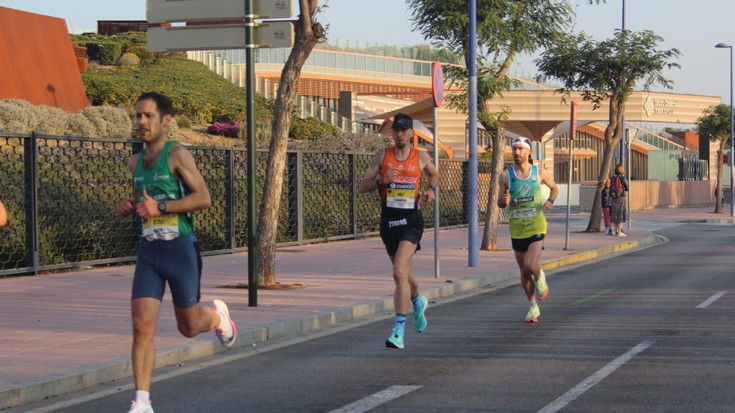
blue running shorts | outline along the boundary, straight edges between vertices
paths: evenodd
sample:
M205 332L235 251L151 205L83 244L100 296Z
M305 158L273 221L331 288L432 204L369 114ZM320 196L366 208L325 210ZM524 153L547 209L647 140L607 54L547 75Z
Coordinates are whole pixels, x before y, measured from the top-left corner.
M166 282L168 282L174 305L179 308L189 308L197 304L200 300L200 283L202 268L202 262L197 240L195 235L191 234L184 237L179 237L172 240L159 240L149 241L143 238L139 241L137 261L132 288L132 298L150 297L162 300L164 295Z

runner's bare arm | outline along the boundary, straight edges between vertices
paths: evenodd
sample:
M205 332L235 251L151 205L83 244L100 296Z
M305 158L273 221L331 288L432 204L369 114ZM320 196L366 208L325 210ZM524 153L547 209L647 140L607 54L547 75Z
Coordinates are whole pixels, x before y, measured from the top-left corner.
M553 178L553 175L544 168L540 169L541 183L544 184L550 188L550 193L549 198L544 204L544 208L548 209L552 209L555 200L558 194L558 187Z
M179 144L174 144L171 148L169 158L170 168L186 185L190 192L185 196L177 200L166 201L167 213L183 213L206 209L211 206L211 197L204 178L199 170L193 157L187 149Z
M436 194L432 188L439 185L439 172L435 165L434 165L430 156L427 152L419 152L419 163L420 167L424 173L428 175L428 182L429 188L423 192L426 198L426 202L430 203L434 201Z
M0 227L4 227L7 223L7 212L5 207L1 200L0 203Z
M370 165L366 171L359 185L358 190L359 193L366 193L374 190L378 188L378 183L377 185L376 179L380 173L385 151L386 150L382 149L376 152L373 157L371 161Z

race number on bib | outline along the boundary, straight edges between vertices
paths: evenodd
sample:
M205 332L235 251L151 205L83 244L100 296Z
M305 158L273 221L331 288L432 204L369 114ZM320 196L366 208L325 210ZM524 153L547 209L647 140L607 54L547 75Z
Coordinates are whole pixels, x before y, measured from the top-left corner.
M407 209L415 209L415 188L414 184L408 183L392 183L388 186L387 193L387 206L392 208Z
M149 240L159 239L164 240L169 240L175 238L179 235L178 216L177 214L166 214L168 215L163 215L146 219L143 225L143 237Z
M513 211L514 215L514 218L530 218L536 216L536 209L534 208L528 208L526 209L521 209Z

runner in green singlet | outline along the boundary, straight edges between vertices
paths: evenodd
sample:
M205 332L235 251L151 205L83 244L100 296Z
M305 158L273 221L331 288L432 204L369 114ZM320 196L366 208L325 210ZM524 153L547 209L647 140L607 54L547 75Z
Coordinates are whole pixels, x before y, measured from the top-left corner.
M503 208L509 206L509 227L513 249L520 270L521 284L531 304L524 322L538 322L540 312L537 301L544 300L549 292L544 271L540 268L539 260L547 227L543 209L551 209L558 193L558 188L551 174L544 169L529 162L531 151L531 140L525 137L514 138L511 145L514 161L513 166L503 171L500 180L498 207ZM550 188L550 196L546 201L542 202L541 183Z
M115 211L121 216L128 216L134 213L143 220L132 290L131 310L133 327L132 364L136 393L128 413L153 413L150 398L151 378L155 362L154 335L166 284L171 292L178 329L182 335L190 338L213 329L222 344L227 347L233 346L237 336L236 325L230 318L226 303L214 299L212 308L199 304L200 294L201 258L193 228L192 212L208 208L211 204L209 190L190 152L183 146L166 138L166 130L173 120L173 108L170 99L162 94L151 92L140 96L135 107L136 123L140 138L144 143L144 150L129 159L128 165L133 175L133 191L129 199L122 200Z

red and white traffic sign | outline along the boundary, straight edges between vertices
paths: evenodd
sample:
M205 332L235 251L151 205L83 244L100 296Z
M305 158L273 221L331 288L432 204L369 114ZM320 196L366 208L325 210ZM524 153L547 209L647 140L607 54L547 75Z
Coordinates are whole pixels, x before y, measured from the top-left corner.
M443 71L442 66L440 62L434 62L432 66L432 93L434 105L436 108L441 107L443 101L444 95L444 82Z

